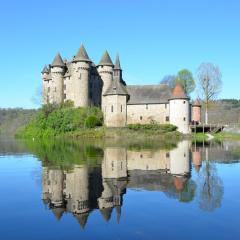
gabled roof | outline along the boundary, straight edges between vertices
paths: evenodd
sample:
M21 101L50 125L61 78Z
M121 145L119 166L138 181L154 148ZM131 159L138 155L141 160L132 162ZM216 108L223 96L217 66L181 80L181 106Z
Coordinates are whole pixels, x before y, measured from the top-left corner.
M61 53L57 53L57 54L54 59L51 65L53 67L64 67L65 65L60 54Z
M41 72L42 74L45 73L49 73L49 69L48 68L46 64Z
M168 103L168 100L171 96L171 91L170 87L164 84L161 84L157 85L128 85L126 88L130 96L130 98L127 104L153 104L164 103Z
M73 61L80 61L91 62L90 58L89 57L83 44L81 44L80 48L75 56L74 55Z
M115 63L114 68L116 70L121 70L120 59L119 58L119 54L117 54Z
M129 95L127 90L126 89L126 88L119 80L115 79L114 78L110 86L106 91L107 92L103 93L103 96L112 95Z
M113 63L107 51L105 51L98 65L101 66L113 66Z
M188 97L185 93L181 84L179 83L177 83L172 92L172 95L170 99L188 99Z

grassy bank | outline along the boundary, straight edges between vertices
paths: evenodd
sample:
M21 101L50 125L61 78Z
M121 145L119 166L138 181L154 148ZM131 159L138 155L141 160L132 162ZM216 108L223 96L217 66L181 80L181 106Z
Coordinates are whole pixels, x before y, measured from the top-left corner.
M16 134L17 138L35 139L50 138L54 137L61 138L70 138L74 139L81 138L115 138L113 139L121 138L127 141L131 138L131 140L151 139L156 138L160 139L167 138L171 141L176 141L182 137L177 131L175 126L168 124L157 124L155 123L142 125L138 124L133 124L129 125L124 128L107 128L103 126L103 115L100 109L95 107L87 108L73 108L72 103L66 103L61 106L49 105L45 105L28 125L18 130Z
M213 134L213 140L218 141L229 140L233 140L240 141L240 134L230 133L223 132L219 133ZM199 142L208 141L208 136L206 134L200 133L198 133L194 134L194 132L191 136L191 139L194 141Z

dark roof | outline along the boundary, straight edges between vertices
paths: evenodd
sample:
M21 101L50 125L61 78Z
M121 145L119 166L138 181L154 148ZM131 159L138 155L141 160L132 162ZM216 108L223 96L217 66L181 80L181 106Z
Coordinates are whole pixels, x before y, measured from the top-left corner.
M88 219L89 213L88 212L86 213L78 214L74 214L75 217L80 225L83 230L86 224Z
M169 98L171 97L171 91L170 87L164 84L161 84L157 85L130 85L126 87L130 97L128 104L148 104L167 103Z
M119 55L117 54L115 63L114 68L116 70L121 70L120 59L119 60Z
M103 208L99 210L101 211L100 212L104 219L104 220L108 222L110 220L112 212L113 209L111 208Z
M64 67L65 65L60 54L61 53L57 53L57 54L54 59L51 65L53 67Z
M49 73L49 70L46 64L41 72L42 73Z
M73 57L73 61L84 61L91 62L91 61L86 51L84 46L83 45L82 43L80 47L80 48L77 53L76 56Z
M104 66L113 66L113 63L107 51L105 51L98 65L101 66L101 65Z
M110 86L103 95L103 96L110 95L129 95L127 91L125 86L120 81L116 79L114 79L111 84Z
M179 83L177 83L172 92L171 98L169 99L188 99L188 97L185 93L181 84Z

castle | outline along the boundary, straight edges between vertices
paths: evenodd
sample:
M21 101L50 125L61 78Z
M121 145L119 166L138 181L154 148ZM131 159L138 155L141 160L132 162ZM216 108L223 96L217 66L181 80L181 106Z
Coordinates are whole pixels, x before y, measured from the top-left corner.
M170 123L177 126L179 131L186 134L190 131L189 125L191 121L200 122L200 110L201 106L197 103L191 106L189 97L184 92L180 84L177 84L173 90L167 85L163 84L155 85L127 85L122 76L122 71L118 54L114 65L107 51L103 55L98 65L94 64L89 57L83 45L81 45L80 49L71 61L63 60L58 52L51 65L46 65L42 71L43 89L43 104L54 103L59 104L68 100L73 101L75 107L83 107L96 106L101 107L104 117L104 122L107 127L123 127L129 124L137 124L135 123L145 124L155 122L162 124L166 123Z

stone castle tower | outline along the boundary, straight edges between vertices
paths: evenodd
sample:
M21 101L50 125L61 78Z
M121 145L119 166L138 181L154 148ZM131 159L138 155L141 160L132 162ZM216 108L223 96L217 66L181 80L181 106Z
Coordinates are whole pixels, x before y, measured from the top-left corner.
M173 90L167 85L163 84L155 85L127 85L123 79L119 56L117 55L114 65L109 54L107 51L105 51L98 65L95 65L89 57L83 45L81 45L77 53L71 61L63 60L58 52L51 65L45 65L42 71L43 91L43 103L60 104L69 100L73 102L75 107L89 107L94 106L101 107L104 117L104 122L107 127L123 127L129 124L148 124L152 122L156 122L160 124L169 123L177 126L179 131L187 135L190 130L189 125L191 121L191 112L193 112L194 120L199 122L201 109L197 106L193 105L193 111L190 111L190 100L186 95L181 85L177 84Z

